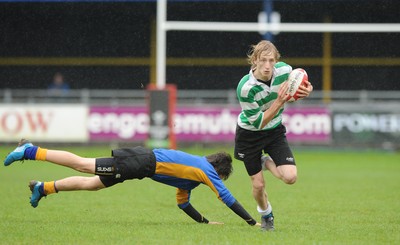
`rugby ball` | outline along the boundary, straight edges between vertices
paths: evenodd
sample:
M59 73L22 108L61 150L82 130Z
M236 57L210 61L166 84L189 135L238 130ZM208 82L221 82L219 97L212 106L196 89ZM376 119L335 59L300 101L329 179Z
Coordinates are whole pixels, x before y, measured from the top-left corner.
M288 102L293 102L299 99L297 92L300 85L305 85L306 83L304 82L308 81L308 76L305 70L301 68L296 68L290 73L287 82L288 80L288 93L290 96Z

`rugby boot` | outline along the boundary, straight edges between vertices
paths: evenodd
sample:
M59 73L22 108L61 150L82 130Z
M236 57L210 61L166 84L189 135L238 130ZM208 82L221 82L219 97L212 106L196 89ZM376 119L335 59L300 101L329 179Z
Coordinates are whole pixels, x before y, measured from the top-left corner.
M274 231L274 217L272 211L270 214L262 216L261 219L261 230L264 231Z
M33 180L29 182L29 187L32 193L31 197L30 198L30 202L32 207L35 208L37 207L42 197L46 197L45 193L44 195L43 192L43 182Z
M26 149L33 146L33 144L29 142L29 141L25 139L21 139L19 143L17 148L7 155L5 160L4 161L4 165L7 166L11 164L16 161L22 161L26 158L24 158L24 154Z

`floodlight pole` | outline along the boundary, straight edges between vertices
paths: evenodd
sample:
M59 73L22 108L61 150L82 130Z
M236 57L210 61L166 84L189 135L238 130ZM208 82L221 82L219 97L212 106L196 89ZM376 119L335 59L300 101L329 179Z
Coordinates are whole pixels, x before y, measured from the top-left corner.
M156 85L158 89L164 89L166 82L166 33L165 24L167 20L167 0L157 0L157 30L156 55Z

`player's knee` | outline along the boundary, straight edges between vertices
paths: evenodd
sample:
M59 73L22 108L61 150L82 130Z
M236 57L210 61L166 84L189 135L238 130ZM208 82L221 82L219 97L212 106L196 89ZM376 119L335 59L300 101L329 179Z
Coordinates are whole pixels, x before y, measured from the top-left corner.
M265 185L264 182L254 182L253 185L253 190L257 192L264 192Z
M278 167L278 170L281 175L281 177L280 177L283 182L287 184L293 184L296 182L297 178L297 170L296 166L292 165L283 165Z
M282 176L282 179L284 183L289 184L290 184L290 185L295 183L297 179L297 174L295 173L289 173L291 174L286 174Z
M86 186L86 190L93 191L97 191L102 189L106 187L104 185L101 181L98 176L93 176L93 177L85 179L86 180L85 184Z

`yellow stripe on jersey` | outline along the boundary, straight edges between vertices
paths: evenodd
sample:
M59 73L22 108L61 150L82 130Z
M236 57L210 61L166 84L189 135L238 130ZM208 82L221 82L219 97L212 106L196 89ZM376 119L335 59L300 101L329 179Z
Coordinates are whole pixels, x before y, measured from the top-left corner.
M208 177L201 169L190 166L188 166L180 164L164 162L157 162L156 165L156 169L155 174L158 174L170 176L178 178L186 179L195 181L203 183L211 188L216 194L220 200L222 200L221 199L217 190Z
M176 197L177 203L178 204L182 204L188 202L189 200L188 195L189 197L189 191L178 188L177 189Z

